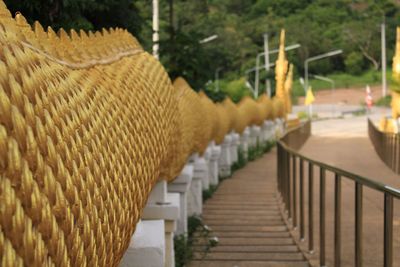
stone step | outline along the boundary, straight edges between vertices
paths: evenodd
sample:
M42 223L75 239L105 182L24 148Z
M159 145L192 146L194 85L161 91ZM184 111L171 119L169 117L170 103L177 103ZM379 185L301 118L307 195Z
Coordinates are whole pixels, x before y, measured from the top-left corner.
M271 211L265 210L261 211L253 210L242 211L238 210L208 210L203 213L202 217L203 219L208 218L215 216L214 218L218 218L218 216L226 216L226 220L238 218L242 219L243 218L256 218L261 220L265 220L265 218L270 218L274 217L277 218L282 218L280 212L272 210Z
M245 200L247 201L242 201L242 200L238 198L238 199L233 198L231 199L224 199L220 198L222 199L214 199L211 201L206 202L205 205L210 204L215 204L238 205L245 205L249 206L258 205L265 205L278 204L279 202L279 200L275 199L268 199L270 200L263 202L253 201L250 199Z
M228 214L204 214L206 215L202 215L203 220L206 221L212 219L224 219L227 221L231 220L232 219L246 219L250 217L248 215ZM273 215L258 215L255 217L259 220L278 220L282 219L282 218L280 214L277 214Z
M255 200L250 200L252 201L245 199L236 199L228 201L225 199L215 199L214 197L209 199L205 202L205 204L212 203L223 203L229 205L233 204L246 205L264 205L270 203L270 202L264 199L260 200L261 199Z
M259 204L258 206L252 205L238 205L240 204L232 205L212 204L208 204L203 206L204 209L211 210L278 210L277 203L272 203L261 206Z
M227 202L234 201L238 201L243 200L246 202L259 202L260 198L261 199L266 202L272 201L276 201L277 200L276 197L271 196L269 197L261 197L246 195L245 196L235 195L230 196L226 195L213 195L212 200L222 200Z
M212 227L212 231L228 231L230 232L235 231L239 231L258 232L283 232L287 231L287 227L282 225L283 226L232 226L220 225L218 226L214 226Z
M218 191L214 193L213 198L226 198L224 199L231 198L238 198L249 197L255 199L264 199L262 200L276 198L276 192L271 192L259 191L249 190L245 192L242 190L235 192L235 190L229 190L229 193L226 193Z
M275 246L284 245L293 245L294 243L293 239L290 237L285 238L285 237L279 238L281 237L261 238L257 238L235 237L221 237L220 236L218 245L236 245L240 246L255 245L277 245ZM208 244L208 240L205 238L199 238L194 240L193 244L198 245L204 245Z
M242 260L244 259L248 261L250 260L277 261L281 260L286 261L292 261L294 260L301 261L305 259L301 253L293 252L277 252L267 253L269 252L264 253L250 252L249 253L245 252L237 252L233 253L225 252L214 252L210 253L194 252L193 255L193 259L202 260Z
M249 201L233 200L229 201L221 200L217 199L219 200L210 200L205 202L204 205L206 206L210 204L221 205L233 205L254 206L262 206L271 205L271 203L279 203L279 201L277 200L272 200L263 202L255 201Z
M274 245L248 245L244 246L236 245L219 245L215 247L209 249L209 253L216 252L299 252L298 246L294 245L282 245L278 246ZM193 251L205 251L206 247L204 246L200 246L196 245L198 246L193 246Z
M280 219L270 220L261 220L256 218L238 219L228 219L230 220L225 219L221 219L209 218L208 220L204 221L204 223L210 226L221 225L232 225L230 226L237 225L245 225L260 226L275 225L280 226L278 225L283 225L284 221Z
M250 261L246 260L242 261L201 261L197 260L199 261L193 261L187 266L190 267L309 267L310 265L305 261Z
M287 232L237 232L239 231L225 232L213 231L210 236L215 236L219 238L222 237L237 237L256 238L261 238L280 237L290 237L290 234ZM196 233L194 236L198 236Z
M263 215L280 215L280 212L277 210L204 210L203 214L207 215L216 214L222 214L241 215L248 215L252 216Z
M228 207L234 207L238 206L243 207L255 207L262 208L267 206L268 207L272 206L271 207L275 206L278 201L272 202L274 203L269 202L261 203L256 203L248 204L241 202L235 203L231 203L223 201L207 201L204 205L204 207L211 207L215 206Z

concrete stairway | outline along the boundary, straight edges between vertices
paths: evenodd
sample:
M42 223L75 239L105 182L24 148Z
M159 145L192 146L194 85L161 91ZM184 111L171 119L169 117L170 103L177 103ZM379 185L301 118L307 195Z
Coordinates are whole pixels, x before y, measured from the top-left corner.
M193 251L193 260L188 266L193 267L214 267L235 266L239 267L248 266L297 267L310 266L292 238L281 216L276 195L276 156L274 150L257 161L250 163L243 169L234 174L232 178L223 181L214 196L205 203L203 214L204 223L210 227L212 231L210 235L218 237L219 241L218 245L207 250L208 239L197 234Z

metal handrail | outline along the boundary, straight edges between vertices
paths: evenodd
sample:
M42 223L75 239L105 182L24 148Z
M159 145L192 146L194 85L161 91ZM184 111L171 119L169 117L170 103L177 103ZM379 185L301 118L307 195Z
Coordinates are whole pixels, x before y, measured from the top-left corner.
M400 135L396 133L387 133L380 131L370 119L368 119L368 134L376 152L383 162L396 173L400 175Z
M311 134L311 130L310 121L289 132L282 138L278 142L278 188L283 205L294 228L299 226L300 236L300 240L306 240L305 231L306 227L305 222L306 215L308 215L308 250L311 254L314 250L314 167L319 168L320 172L319 179L319 227L320 225L319 234L319 260L320 266L326 266L326 244L325 240L326 226L326 209L325 205L326 193L326 172L333 172L335 181L334 192L334 257L335 267L341 267L341 241L342 177L355 181L355 266L362 267L362 244L363 191L364 187L370 188L383 193L384 205L384 267L393 267L393 198L400 199L400 191L384 184L310 158L299 153L298 150L306 141ZM308 190L305 189L305 184L304 165L308 163ZM305 192L308 191L308 214L305 214ZM284 141L289 140L297 146L294 148ZM299 172L296 171L299 164Z

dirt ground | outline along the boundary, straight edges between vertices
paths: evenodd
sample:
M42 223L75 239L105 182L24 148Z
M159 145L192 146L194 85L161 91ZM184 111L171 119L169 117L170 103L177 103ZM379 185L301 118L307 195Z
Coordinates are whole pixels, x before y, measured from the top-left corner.
M338 104L359 105L366 102L365 101L366 92L365 88L339 88L334 90L334 93L330 90L325 90L314 92L315 100L314 104L324 104L333 103ZM371 86L372 97L374 101L378 100L382 95L381 86ZM299 97L299 104L304 104L304 97Z

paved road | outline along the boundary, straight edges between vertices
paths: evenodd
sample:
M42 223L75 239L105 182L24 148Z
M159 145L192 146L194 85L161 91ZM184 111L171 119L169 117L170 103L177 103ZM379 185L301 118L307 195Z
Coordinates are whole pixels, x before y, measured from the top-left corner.
M313 122L313 135L303 147L301 153L313 158L386 184L396 188L400 188L400 176L391 171L378 157L367 135L367 123L365 115L351 118ZM364 216L363 220L364 228L363 233L364 245L363 249L364 257L364 266L383 266L383 194L364 188L363 207ZM342 236L343 240L342 251L342 266L354 266L354 182L343 179L343 187ZM328 173L327 178L327 251L328 265L331 266L333 262L333 214L334 209L333 196L333 175ZM394 238L395 248L395 261L393 266L400 266L400 212L400 201L396 199L395 204ZM380 114L372 116L376 121ZM315 170L315 177L319 177L319 172ZM317 182L314 189L318 191ZM315 217L315 223L318 227L318 222ZM318 197L315 203L318 207Z

